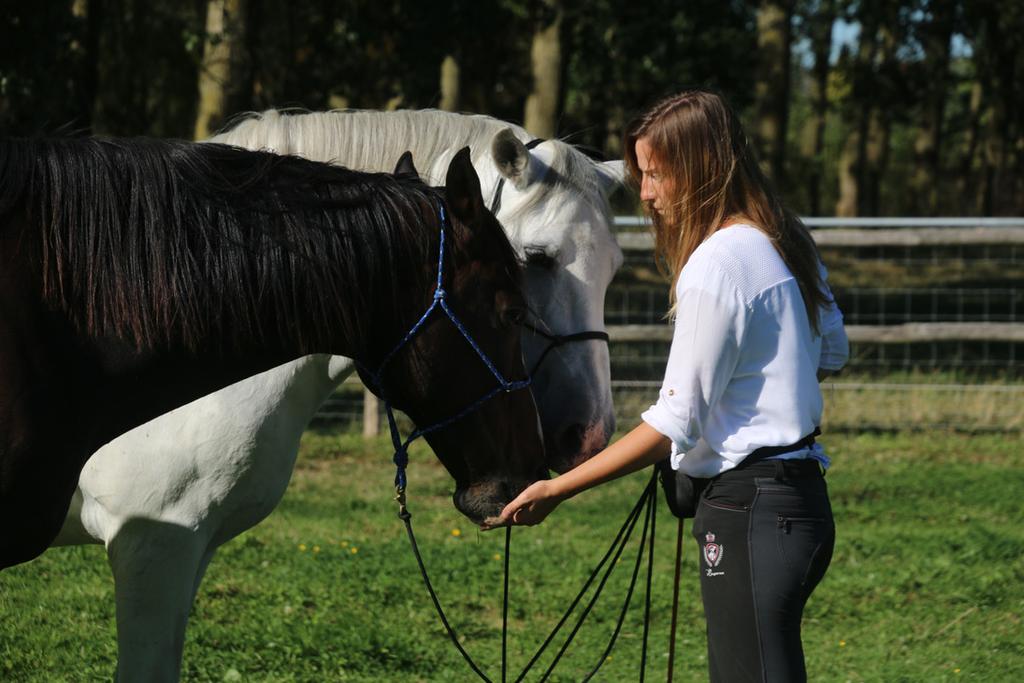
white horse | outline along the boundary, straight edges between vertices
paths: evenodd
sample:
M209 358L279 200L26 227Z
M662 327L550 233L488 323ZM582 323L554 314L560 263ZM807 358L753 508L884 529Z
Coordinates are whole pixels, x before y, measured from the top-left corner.
M217 547L263 520L282 498L293 468L301 435L319 406L354 369L350 359L311 355L221 390L141 426L105 446L87 461L65 526L54 545L103 543L114 575L119 656L117 678L123 681L173 681L179 678L187 616L204 573ZM436 112L336 112L287 115L272 110L248 118L212 141L299 155L363 170L390 171L403 151L410 150L426 181L439 185L452 154L469 144L481 182L512 242L526 262L526 292L540 327L558 335L603 329L604 294L623 257L612 235L606 193L621 180L621 165L596 163L557 139L528 148L529 135L522 129L488 117ZM598 339L555 347L542 361L533 383L551 467L562 472L605 446L614 428L607 345ZM541 358L550 341L528 330L523 337L528 368Z

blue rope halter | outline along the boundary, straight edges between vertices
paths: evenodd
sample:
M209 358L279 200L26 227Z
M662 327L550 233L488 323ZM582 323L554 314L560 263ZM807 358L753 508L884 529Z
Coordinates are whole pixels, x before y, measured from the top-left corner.
M498 384L494 389L450 417L423 428L416 428L405 440L401 438L390 400L383 398L394 450L393 461L396 467L395 483L397 500L400 507L400 516L407 515L405 492L407 482L406 469L409 459L407 447L417 439L447 426L464 417L501 392L506 393L528 387L532 378L512 381L506 379L478 344L448 304L448 294L443 285L443 271L446 231L449 219L442 203L439 207L440 225L440 242L436 286L430 306L390 352L386 354L377 370L373 372L364 367L374 386L379 390L382 386L382 375L388 364L401 349L409 343L422 328L428 319L439 308L455 326L494 376Z

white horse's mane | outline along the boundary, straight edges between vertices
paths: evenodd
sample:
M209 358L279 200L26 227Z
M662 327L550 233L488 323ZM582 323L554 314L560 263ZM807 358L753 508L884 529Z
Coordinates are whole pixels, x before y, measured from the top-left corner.
M367 110L337 110L321 112L270 109L241 115L210 141L287 154L297 153L317 161L331 162L344 158L344 165L357 170L380 170L396 162L405 150L412 152L414 163L421 159L440 159L464 146L470 146L474 166L492 165L490 144L497 133L509 127L524 144L533 137L522 127L484 115L459 114L438 110L403 110L387 112ZM548 171L516 213L525 212L554 193L567 192L588 202L603 215L610 216L610 211L593 161L572 146L559 140L550 140L554 153ZM431 184L441 184L443 178L426 177Z

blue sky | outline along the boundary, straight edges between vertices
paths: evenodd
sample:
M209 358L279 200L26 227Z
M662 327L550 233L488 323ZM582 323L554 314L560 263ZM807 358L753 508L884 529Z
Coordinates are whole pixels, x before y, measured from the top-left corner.
M832 32L832 44L830 56L830 63L835 64L841 51L844 46L856 46L861 28L858 22L848 22L842 19L837 19L833 25ZM971 46L961 34L954 34L952 41L952 52L954 57L967 57L971 55ZM806 67L813 66L813 60L809 52L808 41L802 40L794 45L794 50L797 56Z

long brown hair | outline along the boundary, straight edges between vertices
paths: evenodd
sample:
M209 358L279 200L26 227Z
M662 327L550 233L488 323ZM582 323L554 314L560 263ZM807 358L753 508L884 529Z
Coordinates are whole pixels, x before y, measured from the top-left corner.
M697 247L730 217L750 221L769 237L798 283L812 329L818 331L818 307L828 302L820 277L818 251L810 233L796 215L783 206L777 193L762 172L737 116L721 95L710 91L696 89L682 92L661 101L628 126L625 136L625 159L631 179L638 184L641 176L634 145L643 137L650 145L660 173L673 185L676 199L662 214L645 207L653 223L658 264L674 282ZM674 289L671 295L674 309Z

